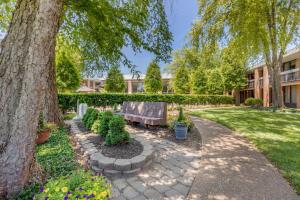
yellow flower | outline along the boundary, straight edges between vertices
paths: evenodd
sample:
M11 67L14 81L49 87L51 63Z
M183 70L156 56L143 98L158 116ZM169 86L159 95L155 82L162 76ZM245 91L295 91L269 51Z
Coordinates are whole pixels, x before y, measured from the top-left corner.
M67 187L63 187L62 190L62 192L65 192L63 193L68 192L68 188Z
M47 188L43 191L45 191L46 194L49 190L49 188Z
M107 193L108 192L104 191L100 193L101 198L102 197L106 197L107 195Z

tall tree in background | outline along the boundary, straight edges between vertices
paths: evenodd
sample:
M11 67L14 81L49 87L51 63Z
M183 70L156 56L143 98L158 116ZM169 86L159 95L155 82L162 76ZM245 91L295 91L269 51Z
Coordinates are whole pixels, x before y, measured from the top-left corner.
M160 71L160 68L157 63L158 62L152 61L149 65L147 69L145 80L144 79L145 91L148 93L155 93L162 92L162 79Z
M192 93L195 94L205 94L207 91L207 76L205 68L201 67L203 66L198 66L197 69L193 70L191 74L191 85Z
M54 121L58 114L57 91L55 80L55 39L59 28L62 23L61 34L77 46L83 52L87 52L84 56L88 67L87 71L92 71L94 65L102 69L104 64L112 62L123 62L128 66L132 66L131 62L124 56L121 50L125 46L132 47L136 52L143 49L153 52L159 60L168 60L170 52L172 36L169 31L162 0L133 1L87 0L83 1L61 0L17 0L15 10L5 38L1 43L0 64L0 186L0 196L10 196L18 191L27 183L31 176L34 163L34 140L36 135L37 123L39 112L45 109ZM65 9L62 8L65 2Z
M190 81L189 72L186 67L182 66L180 67L178 67L175 73L175 76L173 80L173 86L175 93L182 94L189 94L190 92Z
M57 87L60 92L73 91L77 89L80 85L80 73L78 69L74 63L67 57L65 53L62 53L62 55L57 56L56 71L56 77Z
M225 90L224 83L222 78L222 74L220 69L219 67L217 68L211 69L207 71L207 88L208 94L216 95L220 95L224 94Z
M17 2L16 9L14 13L6 36L1 43L0 64L0 164L0 198L4 196L9 196L19 191L27 182L31 177L32 170L35 163L34 158L34 148L39 112L43 109L46 91L48 91L47 79L50 67L54 65L55 57L55 39L59 26L59 22L63 7L63 1L59 0L21 0Z
M108 74L105 83L104 89L108 92L118 92L116 93L124 92L125 90L125 82L123 76L121 72L117 66L112 66L108 72Z
M235 51L238 49L234 48L231 48L231 45L230 45L222 50L221 63L221 72L223 80L225 90L228 92L233 91L235 97L236 105L240 105L240 95L239 97L240 90L244 88L246 84L246 76L245 76L247 68L246 67L246 58L247 56L242 52L244 51Z
M300 5L300 1L290 0L266 0L262 1L252 0L230 0L226 1L212 0L199 0L199 19L194 25L191 32L193 45L197 47L204 47L211 50L219 44L223 44L235 40L236 47L245 51L247 55L254 56L261 55L263 56L271 78L273 106L281 108L283 104L280 74L280 69L282 65L283 56L286 52L288 45L295 40L299 39Z

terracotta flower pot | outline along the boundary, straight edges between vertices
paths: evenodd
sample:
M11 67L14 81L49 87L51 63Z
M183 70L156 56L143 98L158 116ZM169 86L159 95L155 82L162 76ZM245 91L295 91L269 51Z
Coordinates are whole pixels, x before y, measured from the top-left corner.
M37 136L36 141L35 139L36 143L37 144L42 144L44 143L49 139L50 135L50 129L45 129L47 130L44 130L38 133Z

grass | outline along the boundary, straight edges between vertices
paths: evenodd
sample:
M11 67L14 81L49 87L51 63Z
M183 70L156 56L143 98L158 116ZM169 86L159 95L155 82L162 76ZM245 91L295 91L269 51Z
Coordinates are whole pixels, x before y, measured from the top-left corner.
M242 108L236 109L214 109L190 112L191 115L197 116L215 121L239 132L246 137L261 150L272 163L280 169L284 177L286 177L294 187L298 194L300 194L300 114L295 114L277 113L260 111L252 109Z
M69 112L71 113L67 113L63 115L63 120L72 120L75 116L76 118L76 113L72 112L73 113Z

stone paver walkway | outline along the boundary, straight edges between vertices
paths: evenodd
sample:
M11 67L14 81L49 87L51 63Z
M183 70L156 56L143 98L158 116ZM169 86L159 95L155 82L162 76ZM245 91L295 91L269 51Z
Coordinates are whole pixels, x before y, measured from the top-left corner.
M135 200L151 199L155 200L164 199L176 200L185 199L189 192L200 165L200 153L166 140L158 139L146 131L139 132L133 129L129 131L135 133L151 142L156 151L156 156L152 165L135 175L130 177L110 178L112 183L112 199L126 199Z
M187 199L212 200L298 200L300 199L288 183L271 163L251 144L245 138L234 133L229 129L212 121L191 117L202 136L202 153L199 171L192 186Z

